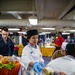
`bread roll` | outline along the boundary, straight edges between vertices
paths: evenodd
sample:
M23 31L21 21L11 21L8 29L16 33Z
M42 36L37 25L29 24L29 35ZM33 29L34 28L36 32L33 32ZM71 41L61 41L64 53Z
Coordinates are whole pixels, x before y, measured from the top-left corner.
M2 60L2 64L8 64L10 62L7 57L3 57Z
M51 73L53 75L54 71L53 69L49 67L45 67L43 70L44 74L49 75Z

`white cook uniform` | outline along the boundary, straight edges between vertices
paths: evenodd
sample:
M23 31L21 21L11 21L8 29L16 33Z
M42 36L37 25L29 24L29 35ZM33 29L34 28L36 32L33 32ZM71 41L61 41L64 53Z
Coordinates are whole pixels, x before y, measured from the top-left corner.
M42 59L42 55L38 46L37 44L36 47L35 47L30 44L29 44L25 46L22 53L21 62L24 64L25 70L23 75L37 75L37 73L35 73L33 69L31 69L33 68L29 66L29 63L32 62L40 62L38 63L43 62L44 62L43 57Z
M48 66L53 69L55 70L53 71L63 72L67 74L68 75L75 75L75 60L72 56L68 55L67 56L61 57L54 60L53 60L46 65Z

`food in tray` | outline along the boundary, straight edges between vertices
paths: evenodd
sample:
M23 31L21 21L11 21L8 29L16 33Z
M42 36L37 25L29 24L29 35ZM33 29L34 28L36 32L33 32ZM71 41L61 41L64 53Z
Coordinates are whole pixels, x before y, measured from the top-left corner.
M12 70L15 66L16 65L12 62L7 63L9 64L4 64L0 63L0 69L5 68L9 70Z
M10 61L9 61L7 57L3 57L2 60L2 64L9 64Z
M1 57L0 60L0 69L5 68L9 70L12 70L14 68L17 61L15 61L11 58L13 57L5 56L3 57Z
M43 73L46 75L53 75L54 71L53 69L49 67L45 67L43 70Z

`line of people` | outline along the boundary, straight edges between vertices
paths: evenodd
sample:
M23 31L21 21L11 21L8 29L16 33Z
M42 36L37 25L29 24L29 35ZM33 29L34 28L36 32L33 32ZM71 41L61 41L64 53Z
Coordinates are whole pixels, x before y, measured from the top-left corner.
M21 58L21 62L24 64L25 70L23 71L23 75L38 75L36 74L40 75L40 74L44 68L45 66L44 61L42 57L42 55L39 48L37 44L38 42L38 31L34 29L35 30L31 30L27 31L27 36L28 44L24 47ZM75 62L75 44L66 44L67 46L61 48L64 48L65 52L66 50L65 56L55 59L49 62L50 63L46 66L48 66L55 70L56 71L61 73L61 75L66 75L64 74L71 75L75 75L75 67L74 69L75 65L74 66ZM0 54L4 56L8 56L12 55L13 44L9 38L7 38L8 34L8 30L7 28L3 28L2 31L2 35L0 39ZM66 45L64 44L66 43L62 44L64 41L65 40L61 37L61 33L57 34L59 35L59 37L56 41L56 43L59 45L55 45L60 49L62 45Z

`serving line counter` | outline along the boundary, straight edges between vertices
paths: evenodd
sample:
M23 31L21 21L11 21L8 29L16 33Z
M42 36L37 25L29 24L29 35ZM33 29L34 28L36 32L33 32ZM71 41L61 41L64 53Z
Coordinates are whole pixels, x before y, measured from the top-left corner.
M40 47L40 50L42 54L42 56L48 56L48 57L52 56L52 54L54 51L55 50L55 46L47 46L43 47ZM24 48L23 45L19 45L18 56L21 56L23 48Z
M54 52L55 48L54 46L47 46L43 47L40 47L40 50L42 54L42 56L48 56L48 57L52 56L53 52Z

